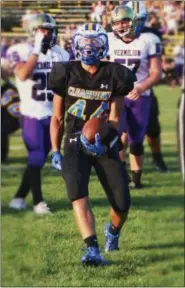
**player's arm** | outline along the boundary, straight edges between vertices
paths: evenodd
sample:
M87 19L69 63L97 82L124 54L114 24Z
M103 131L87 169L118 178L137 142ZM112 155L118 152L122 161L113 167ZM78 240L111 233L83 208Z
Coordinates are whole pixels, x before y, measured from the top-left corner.
M52 149L53 152L60 151L61 143L63 135L64 129L64 98L56 94L54 95L53 104L53 112L51 120L50 129L50 133Z
M62 169L62 158L63 158L60 152L61 143L64 130L64 122L65 104L64 106L65 100L65 95L67 79L66 75L65 66L59 63L58 63L53 66L53 67L49 76L48 87L50 89L55 93L53 101L53 112L50 127L50 133L52 148L53 153L52 154L52 162L51 166L56 169L61 171Z
M157 57L152 57L149 61L149 65L150 73L148 78L141 83L137 84L136 87L139 87L140 90L142 90L142 93L151 88L158 83L161 78L162 69L161 64L161 60L159 56L155 56Z
M119 131L120 121L121 115L123 114L124 104L123 97L116 97L111 103L110 107L109 120L110 126L117 130L118 131Z
M123 112L123 97L115 97L111 103L111 104L108 122L108 132L105 138L104 139L104 143L106 143L106 145L103 144L101 140L100 134L96 134L95 137L95 144L93 144L89 143L87 139L82 135L80 137L81 142L86 152L92 156L101 156L107 151L112 148L119 138L119 126L120 118Z
M27 62L23 63L24 62L18 63L16 64L14 70L15 75L22 81L24 81L30 77L36 65L38 59L38 55L34 54L32 55L28 58Z
M17 63L14 69L14 72L17 77L22 81L24 81L30 77L35 67L38 60L38 58L42 48L42 44L44 37L44 33L43 33L39 30L38 30L35 35L33 51L32 50L32 55L30 55L26 62Z
M150 73L149 75L143 82L136 84L135 88L128 94L128 98L132 100L136 100L142 94L147 90L151 88L158 83L161 78L162 70L161 65L161 61L159 56L155 56L157 57L152 57L149 61L149 65Z

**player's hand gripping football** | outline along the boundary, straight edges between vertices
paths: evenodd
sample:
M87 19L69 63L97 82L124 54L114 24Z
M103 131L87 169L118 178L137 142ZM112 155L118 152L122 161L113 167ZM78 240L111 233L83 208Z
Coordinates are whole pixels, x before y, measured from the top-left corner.
M80 136L80 140L87 153L92 156L96 156L99 157L103 155L107 150L107 147L101 143L101 138L99 133L98 132L95 136L95 144L91 144L83 135Z
M60 152L61 151L55 151L57 152L53 152L52 155L52 160L51 167L57 170L61 171L62 169L62 160L63 158Z
M35 35L34 43L33 54L39 55L42 49L42 45L44 37L45 37L44 33L39 30L38 29Z

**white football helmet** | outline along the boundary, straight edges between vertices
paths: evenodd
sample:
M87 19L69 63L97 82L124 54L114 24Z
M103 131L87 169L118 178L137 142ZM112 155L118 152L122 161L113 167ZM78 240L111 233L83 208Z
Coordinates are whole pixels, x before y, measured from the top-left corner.
M50 30L52 33L44 39L43 44L44 46L48 46L48 48L49 48L53 47L56 43L57 37L57 26L52 16L42 13L44 14L34 14L26 16L25 15L24 21L26 17L26 23L24 28L27 32L30 40L33 41L36 33L37 29L41 28Z
M88 65L94 65L107 55L109 47L108 44L108 37L106 32L102 27L100 24L94 23L89 23L82 25L76 32L73 37L72 42L72 47L75 57L75 58L80 60L84 63Z

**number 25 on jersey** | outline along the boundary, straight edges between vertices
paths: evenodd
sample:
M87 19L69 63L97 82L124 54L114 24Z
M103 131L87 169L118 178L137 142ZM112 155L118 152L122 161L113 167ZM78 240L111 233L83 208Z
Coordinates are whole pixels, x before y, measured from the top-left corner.
M33 75L33 79L36 83L34 85L32 89L32 98L37 101L53 101L53 95L54 95L52 91L51 90L47 90L48 82L49 72L38 72Z

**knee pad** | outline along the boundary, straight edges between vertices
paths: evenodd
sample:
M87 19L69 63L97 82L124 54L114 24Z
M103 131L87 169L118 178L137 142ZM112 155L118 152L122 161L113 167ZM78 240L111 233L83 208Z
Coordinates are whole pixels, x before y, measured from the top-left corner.
M44 165L46 161L47 155L45 155L45 153L38 151L39 152L34 151L36 152L29 152L28 157L28 164L34 166L36 166L42 168Z
M136 156L140 156L144 154L144 148L142 143L137 143L135 144L131 144L130 147L130 153Z

